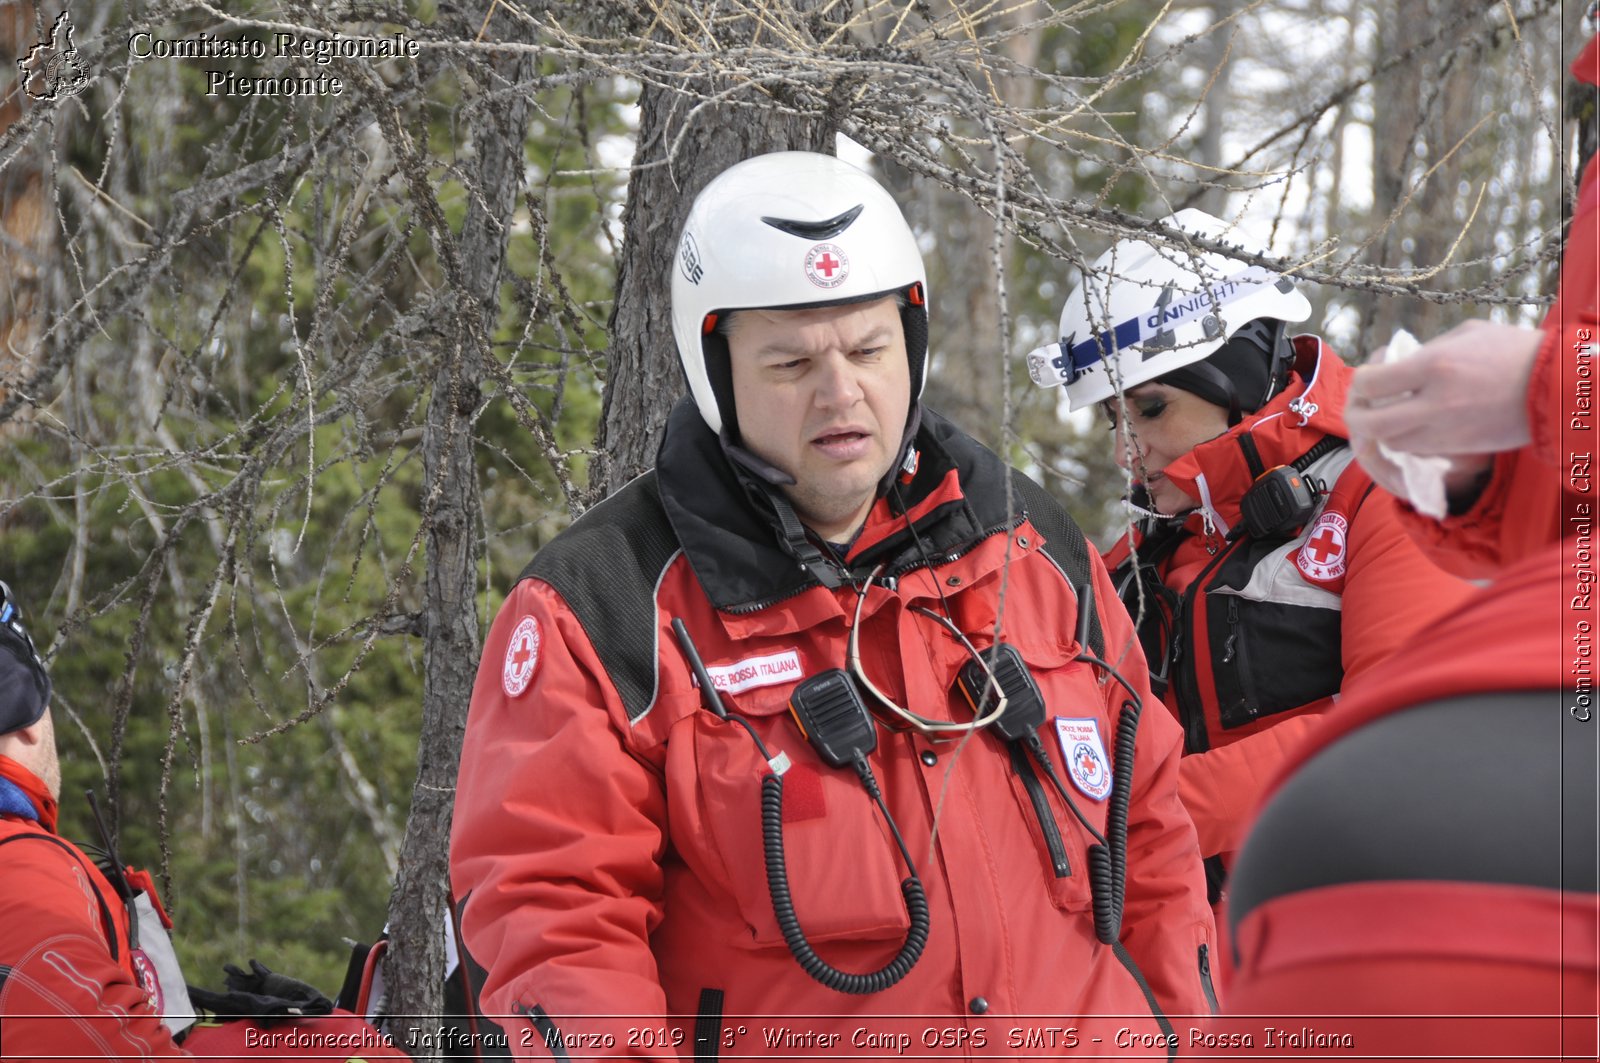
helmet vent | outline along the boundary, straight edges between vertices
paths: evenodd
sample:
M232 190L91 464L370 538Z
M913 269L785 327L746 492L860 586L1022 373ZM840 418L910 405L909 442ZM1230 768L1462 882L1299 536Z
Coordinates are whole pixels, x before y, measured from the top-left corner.
M763 216L761 221L781 231L800 238L813 241L827 239L836 236L850 226L861 213L865 204L860 204L832 218L816 222L812 222Z

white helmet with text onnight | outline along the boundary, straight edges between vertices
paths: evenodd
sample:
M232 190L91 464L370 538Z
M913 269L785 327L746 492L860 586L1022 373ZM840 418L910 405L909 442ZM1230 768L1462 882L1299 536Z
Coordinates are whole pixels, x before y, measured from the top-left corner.
M1098 258L1068 296L1061 315L1059 339L1027 354L1030 377L1041 387L1065 386L1073 411L1100 403L1114 394L1208 359L1239 331L1255 321L1298 322L1310 318L1311 304L1286 277L1215 252L1138 239L1123 239ZM1233 226L1199 210L1188 208L1162 220L1161 225L1255 254L1265 249L1251 246ZM1254 409L1265 397L1246 396L1247 409Z

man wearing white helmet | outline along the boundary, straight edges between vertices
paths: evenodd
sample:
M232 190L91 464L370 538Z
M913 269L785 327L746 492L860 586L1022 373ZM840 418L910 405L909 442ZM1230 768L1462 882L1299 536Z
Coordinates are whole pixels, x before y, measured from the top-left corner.
M1179 732L1166 713L1137 714L1148 693L1133 632L1098 559L1049 496L919 402L927 360L928 300L918 246L892 198L864 172L828 156L784 152L741 162L712 181L693 204L672 266L674 332L692 395L672 413L656 467L592 510L541 552L510 594L487 639L465 740L450 859L466 946L488 970L482 997L526 1054L857 1056L885 1050L1034 1056L1077 1051L1094 1037L1165 1050L1171 1040L1153 1014L1208 1011L1205 970L1213 932L1192 828L1176 795ZM1100 662L1132 647L1126 687Z
M1401 527L1397 502L1353 462L1342 414L1352 371L1315 335L1288 336L1288 324L1310 317L1310 303L1285 276L1194 245L1192 237L1235 248L1248 243L1232 226L1192 208L1162 220L1180 240L1122 240L1097 260L1066 300L1058 340L1029 354L1030 377L1040 386L1064 386L1073 410L1100 406L1113 426L1117 462L1130 475L1135 522L1105 557L1119 594L1138 622L1154 688L1186 733L1180 792L1196 823L1214 902L1246 818L1278 766L1346 684L1464 598L1470 588L1424 558Z

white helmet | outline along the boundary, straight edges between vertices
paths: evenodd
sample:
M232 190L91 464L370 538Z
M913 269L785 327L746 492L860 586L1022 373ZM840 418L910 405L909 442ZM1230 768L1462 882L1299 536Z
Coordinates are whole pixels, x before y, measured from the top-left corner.
M1060 320L1060 340L1035 349L1027 355L1030 377L1041 387L1066 383L1071 409L1079 410L1101 402L1115 393L1206 360L1247 325L1262 319L1289 322L1305 321L1311 314L1310 302L1284 276L1216 253L1126 238L1102 255L1068 296ZM1161 220L1165 226L1253 252L1259 251L1228 223L1195 209L1184 210ZM1266 398L1253 398L1255 410Z
M735 424L727 343L715 326L726 312L743 309L802 309L861 301L903 293L907 296L902 311L914 402L922 393L927 346L926 276L918 246L895 201L869 174L834 157L810 152L779 152L744 160L718 175L698 194L685 223L672 276L672 322L678 353L699 411L714 432Z

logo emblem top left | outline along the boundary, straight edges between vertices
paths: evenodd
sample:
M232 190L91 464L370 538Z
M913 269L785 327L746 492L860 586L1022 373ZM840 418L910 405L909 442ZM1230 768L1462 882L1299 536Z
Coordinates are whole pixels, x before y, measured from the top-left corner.
M22 87L30 98L41 101L52 101L62 97L76 95L84 89L90 80L85 66L73 42L70 15L64 10L53 23L47 36L29 48L26 55L18 58L17 63Z

